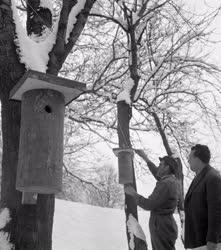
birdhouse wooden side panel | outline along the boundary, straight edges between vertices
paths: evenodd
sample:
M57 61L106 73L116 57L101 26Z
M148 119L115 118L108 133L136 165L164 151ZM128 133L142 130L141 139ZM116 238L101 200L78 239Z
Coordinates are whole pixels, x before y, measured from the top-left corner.
M49 194L61 191L62 187L62 176L63 154L63 138L64 116L65 105L64 104L64 98L63 94L55 90L43 89L36 89L25 92L22 97L21 123L19 155L17 175L16 186L17 189L24 192L43 193Z
M126 184L133 183L133 174L134 176L133 169L133 165L132 156L131 152L123 151L121 152L119 152L118 157L119 175L119 183L122 184Z

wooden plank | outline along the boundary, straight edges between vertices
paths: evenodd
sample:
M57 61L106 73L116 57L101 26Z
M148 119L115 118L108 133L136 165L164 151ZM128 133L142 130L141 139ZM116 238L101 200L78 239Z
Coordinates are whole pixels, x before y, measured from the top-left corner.
M130 152L128 153L134 154L134 149L130 148L113 148L113 151L116 156L119 156L117 155L121 152Z
M33 204L37 204L37 198L38 194L36 193L26 192L22 192L22 204L31 204L29 205Z
M21 116L21 121L20 140L16 184L16 189L20 191L51 194L60 192L62 189L62 175L63 153L63 137L64 115L65 108L64 105L64 98L62 94L53 90L44 90L36 89L25 92L22 99Z
M65 105L67 105L72 101L78 97L82 92L86 90L86 84L76 81L56 76L50 74L46 74L41 72L30 70L28 71L27 71L10 92L10 99L14 100L18 100L21 101L23 93L29 90L36 89L49 89L56 90L64 95L65 99Z
M133 162L134 150L131 148L114 148L113 150L114 154L118 157L118 167L119 183L122 184L128 184L133 183Z

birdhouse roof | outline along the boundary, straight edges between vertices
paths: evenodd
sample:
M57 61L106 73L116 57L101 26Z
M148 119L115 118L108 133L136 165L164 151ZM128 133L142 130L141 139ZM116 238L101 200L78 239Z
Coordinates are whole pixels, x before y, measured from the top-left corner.
M28 70L10 92L10 99L21 101L23 93L29 90L36 89L52 89L62 93L64 95L65 99L65 105L69 104L72 101L78 97L82 92L86 90L86 84L72 80L60 77L53 75L40 72L31 70Z

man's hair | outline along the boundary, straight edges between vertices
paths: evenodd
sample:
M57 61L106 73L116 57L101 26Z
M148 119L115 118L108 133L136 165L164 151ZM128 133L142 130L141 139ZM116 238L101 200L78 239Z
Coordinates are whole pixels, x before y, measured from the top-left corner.
M208 146L199 144L197 144L191 148L191 151L195 150L194 151L194 156L197 157L203 162L207 164L210 162L211 155Z
M178 165L176 161L173 157L169 156L165 156L163 157L159 157L160 162L161 161L164 161L167 166L168 164L171 173L176 175L178 170Z

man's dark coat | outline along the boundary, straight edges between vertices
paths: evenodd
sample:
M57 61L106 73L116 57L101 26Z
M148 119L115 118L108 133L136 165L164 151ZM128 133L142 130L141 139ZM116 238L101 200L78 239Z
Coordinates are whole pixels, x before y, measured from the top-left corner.
M185 248L195 248L201 246L206 245L208 241L216 243L221 242L221 177L218 171L213 168L207 165L194 179L186 195L184 204L185 208Z

